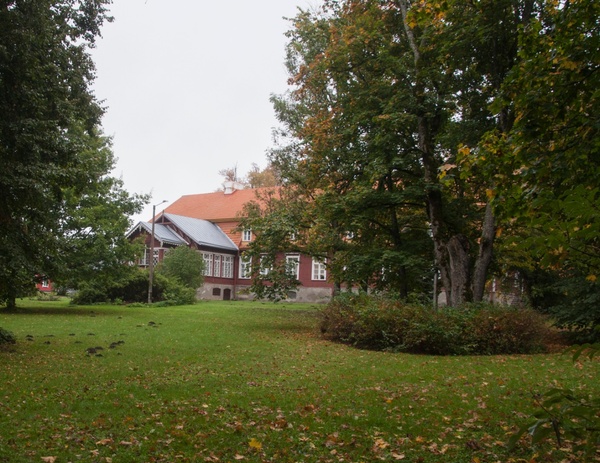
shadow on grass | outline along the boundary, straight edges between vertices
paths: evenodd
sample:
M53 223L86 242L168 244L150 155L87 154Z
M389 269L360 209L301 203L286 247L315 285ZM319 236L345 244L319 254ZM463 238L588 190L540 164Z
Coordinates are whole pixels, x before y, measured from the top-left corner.
M93 306L54 306L50 305L46 306L38 303L34 305L25 303L22 305L18 305L16 309L12 310L8 310L0 306L0 314L5 315L12 315L16 316L25 315L43 315L54 316L52 315L71 316L110 316L127 314L128 308L118 306L110 307L104 306L96 308Z

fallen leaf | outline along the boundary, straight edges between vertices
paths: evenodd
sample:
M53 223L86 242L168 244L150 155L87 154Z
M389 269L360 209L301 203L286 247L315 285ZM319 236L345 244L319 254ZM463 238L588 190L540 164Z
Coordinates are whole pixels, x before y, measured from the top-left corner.
M262 448L262 443L261 443L254 438L252 438L249 443L249 447L254 449L257 450L261 450Z
M96 445L107 445L113 442L114 441L110 438L107 438L100 440L96 442Z
M56 456L46 456L48 457L44 457L40 458L46 463L55 463L55 462L57 458Z

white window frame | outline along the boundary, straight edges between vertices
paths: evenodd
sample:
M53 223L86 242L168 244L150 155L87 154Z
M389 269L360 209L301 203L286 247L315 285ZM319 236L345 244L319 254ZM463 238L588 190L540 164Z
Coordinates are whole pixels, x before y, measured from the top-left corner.
M290 274L294 276L296 280L299 280L300 270L300 256L297 254L290 254L286 256L286 269Z
M222 277L225 278L233 278L233 266L234 260L233 256L229 255L223 255L223 268Z
M214 267L213 276L216 277L221 277L222 269L222 255L218 254L214 254Z
M250 229L244 229L242 235L242 241L247 242L253 241L252 240L252 230Z
M205 264L204 275L207 276L213 276L213 254L211 253L203 253L204 262Z
M264 276L268 276L272 269L271 267L266 267L264 264L264 262L266 258L266 256L261 256L260 261L260 274Z
M250 279L252 275L252 261L251 257L244 256L242 255L239 260L240 264L239 269L239 278L242 279Z
M311 276L313 281L326 281L327 277L327 271L326 267L327 259L321 259L313 258L312 263L312 269Z

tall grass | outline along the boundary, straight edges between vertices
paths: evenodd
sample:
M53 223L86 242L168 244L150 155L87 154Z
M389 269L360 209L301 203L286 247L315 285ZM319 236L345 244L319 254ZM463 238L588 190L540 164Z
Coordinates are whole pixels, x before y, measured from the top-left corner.
M56 457L55 462L169 462L180 461L323 462L396 461L425 462L476 462L519 461L533 453L528 447L520 447L515 454L507 454L504 443L533 407L532 395L554 384L598 395L598 362L579 369L566 357L555 355L476 357L436 357L363 351L325 341L318 335L318 308L309 305L244 302L201 303L193 306L162 308L134 308L110 306L72 307L65 303L24 301L16 314L0 313L0 325L16 334L18 344L0 352L0 462L29 462ZM569 457L568 447L560 451L549 446L536 449L539 461L558 462Z

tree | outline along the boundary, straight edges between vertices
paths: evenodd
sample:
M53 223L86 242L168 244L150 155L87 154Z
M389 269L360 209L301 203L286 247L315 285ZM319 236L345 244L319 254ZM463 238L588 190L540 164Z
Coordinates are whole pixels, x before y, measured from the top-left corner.
M110 20L105 9L110 0L23 0L4 2L0 9L0 159L3 167L0 172L0 298L10 308L15 306L15 298L32 287L34 279L49 276L66 277L72 256L79 255L78 267L86 260L102 267L113 257L106 253L119 249L117 237L126 222L122 214L139 210L145 198L136 196L132 197L122 190L122 183L108 177L113 161L108 142L98 129L103 111L90 88L94 75L94 66L89 53L104 21ZM106 221L101 227L96 219L100 209L113 213L120 218L109 227ZM103 245L99 246L104 234L109 228L113 231ZM90 252L93 247L102 248L103 257ZM87 240L93 235L93 245Z
M246 176L238 176L237 166L229 168L221 169L218 173L224 178L224 182L234 182L244 186L244 188L252 188L273 187L279 185L279 176L274 166L270 164L261 170L257 163L252 163L250 171L248 172Z
M513 67L502 84L502 91L493 103L496 107L510 105L514 113L514 123L508 132L490 134L484 145L488 156L466 158L494 182L493 195L496 212L514 233L509 245L521 252L526 251L531 261L544 272L553 272L560 281L552 286L559 311L559 320L566 326L589 327L600 325L600 313L597 302L600 298L597 280L600 269L600 188L600 111L598 91L600 80L599 64L600 60L600 5L595 1L584 0L576 2L543 2L543 8L524 26L519 43L519 65Z
M361 280L367 288L385 282L386 289L394 288L403 295L424 285L408 284L407 275L417 273L416 281L431 280L433 263L438 268L451 305L472 299L481 300L491 260L496 228L487 193L491 186L483 176L469 177L454 169L460 151L480 152L479 143L490 130L508 131L510 123L506 107L496 114L487 108L515 60L518 29L528 8L520 8L519 1L483 2L465 7L465 2L415 2L400 0L327 2L321 12L299 12L289 36L287 62L292 90L272 100L283 127L278 133L279 142L269 159L281 173L284 186L292 186L299 201L305 202L317 232L312 234L314 251L328 257L332 270L339 269L339 280ZM467 23L474 35L459 31ZM433 242L428 252L426 240ZM350 232L353 240L343 238Z
M521 65L514 68L504 84L503 93L495 104L501 104L502 99L512 101L516 116L514 126L507 137L497 137L489 140L490 150L498 156L478 161L488 170L497 169L497 187L495 193L498 211L535 231L528 236L527 245L543 251L544 262L548 265L559 265L567 262L584 270L592 281L600 269L600 222L598 213L600 193L600 139L598 86L600 82L600 26L598 19L600 7L596 2L584 0L562 4L547 3L543 13L529 23L521 38Z
M202 285L204 278L204 272L205 264L202 254L196 250L185 246L181 246L169 251L165 256L163 260L157 267L157 272L163 274L168 277L174 278L188 288L196 289Z
M229 182L239 182L240 180L238 176L237 168L237 164L235 166L228 168L221 169L218 173L223 177L224 177L224 181Z
M273 187L279 185L278 175L274 167L270 164L261 170L259 166L255 163L253 163L249 172L246 177L246 181L249 187L252 188Z
M139 253L142 244L128 241L126 233L131 224L129 217L141 210L141 206L147 202L147 195L129 195L124 189L122 180L109 176L110 172L114 167L114 159L110 146L110 140L104 137L98 137L88 149L80 154L81 158L90 157L85 163L88 169L89 179L84 190L79 191L75 188L64 188L63 193L63 201L61 209L62 220L58 229L59 247L56 252L50 275L57 285L77 290L82 283L93 282L101 286L107 286L126 277L131 271L130 264Z

